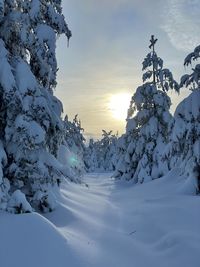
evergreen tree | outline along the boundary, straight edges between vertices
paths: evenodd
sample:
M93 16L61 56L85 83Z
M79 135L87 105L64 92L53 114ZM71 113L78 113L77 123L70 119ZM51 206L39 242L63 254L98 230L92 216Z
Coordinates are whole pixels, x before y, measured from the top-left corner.
M102 138L99 140L95 141L92 139L90 140L88 148L86 150L85 157L85 161L88 171L92 172L97 171L112 171L114 170L114 166L116 147L117 139L117 135L112 134L112 131L108 131L102 130Z
M108 152L106 156L106 162L105 160L106 165L105 166L105 170L109 171L113 171L115 170L117 155L118 157L117 153L117 149L118 135L118 131L116 134L112 134L110 138L110 143Z
M177 107L174 116L174 120L172 126L172 132L169 145L167 147L165 154L166 157L170 163L170 168L179 167L182 175L184 175L188 178L186 181L186 188L190 189L189 188L189 183L191 188L192 192L199 191L200 187L200 64L196 64L196 65L192 70L191 74L186 74L182 76L181 80L180 87L188 87L192 91L190 95L181 102ZM187 56L184 63L185 66L191 65L193 61L200 59L200 46L197 46L194 51Z
M70 38L71 34L69 30L62 14L61 1L18 0L14 1L8 0L3 0L0 6L0 55L1 59L0 68L1 102L1 108L0 117L2 122L1 137L8 158L6 166L4 168L4 177L7 177L10 182L10 192L15 200L9 202L10 208L14 208L18 212L29 210L31 206L20 202L25 199L21 195L20 191L24 193L30 204L35 208L45 212L53 209L55 205L53 192L57 187L62 176L56 158L59 146L63 139L63 124L61 119L62 105L58 99L53 95L53 90L56 85L57 64L55 55L56 41L57 36L64 33Z
M97 141L95 142L92 138L89 140L89 144L85 151L84 156L84 161L86 168L87 171L90 172L95 172L96 169L97 171L99 167L99 163L97 158L97 154L99 143L99 141Z
M65 131L65 141L67 145L70 149L73 152L78 155L79 155L82 159L85 148L85 139L83 135L84 130L81 125L81 121L78 119L78 115L75 115L75 116L72 122L68 120L68 116L66 116L64 121Z
M112 134L112 131L108 131L102 130L102 137L99 143L97 154L99 169L103 170L104 171L110 171L114 170L114 167L112 163L112 159L115 153L116 136Z
M145 71L143 75L143 85L138 87L132 98L128 112L127 124L126 129L126 133L119 142L123 143L122 155L118 162L114 176L117 177L121 177L128 180L133 179L135 183L142 183L159 177L166 173L168 169L167 163L161 160L162 158L162 151L168 141L168 126L172 117L169 112L171 102L166 93L170 88L178 91L179 87L172 74L168 69L163 69L163 61L156 53L154 47L156 41L152 35L150 48L154 48L146 57L143 62L143 71ZM152 81L145 81L152 78Z
M68 116L65 117L64 122L64 139L63 144L61 148L60 158L61 158L63 153L66 155L66 159L67 163L72 170L73 173L72 176L76 176L76 178L71 177L72 180L76 179L82 175L85 171L85 166L83 156L84 158L84 153L86 148L85 145L85 139L83 135L84 130L81 125L81 121L78 119L78 115L76 115L73 120L73 122L69 121Z
M8 179L4 177L4 172L3 172L5 165L6 167L7 161L7 157L1 140L0 142L0 209L6 210L7 207L7 203L9 199L9 194L8 194L10 187L10 185Z

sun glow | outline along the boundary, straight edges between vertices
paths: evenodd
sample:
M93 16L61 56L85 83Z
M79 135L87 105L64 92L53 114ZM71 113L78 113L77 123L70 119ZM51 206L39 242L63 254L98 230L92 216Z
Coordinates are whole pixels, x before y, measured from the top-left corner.
M127 93L120 93L118 94L112 95L109 102L109 109L111 112L113 117L118 120L125 120L127 117L127 110L128 110L131 98L131 95Z

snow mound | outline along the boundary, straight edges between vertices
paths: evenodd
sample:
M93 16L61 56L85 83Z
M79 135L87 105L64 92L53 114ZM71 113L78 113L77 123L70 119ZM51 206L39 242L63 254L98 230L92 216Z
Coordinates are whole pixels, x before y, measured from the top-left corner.
M43 217L35 213L29 214L17 215L5 214L1 214L0 227L0 237L1 235L0 250L1 266L6 267L50 267L64 267L71 266L76 267L80 266L76 262L75 255L71 252L69 247L65 238L63 238L53 224ZM73 262L73 265L70 264Z

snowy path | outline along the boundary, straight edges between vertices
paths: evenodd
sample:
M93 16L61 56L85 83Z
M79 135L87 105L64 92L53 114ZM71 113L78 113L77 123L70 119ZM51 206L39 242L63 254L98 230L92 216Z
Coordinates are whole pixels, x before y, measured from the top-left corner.
M195 196L189 196L178 193L182 182L178 179L171 177L156 180L156 181L139 186L132 187L132 185L114 181L110 178L110 174L92 174L84 178L84 182L88 184L88 187L82 185L66 184L62 191L63 195L62 206L53 213L47 216L58 229L63 236L68 240L68 244L78 260L79 265L71 263L73 267L77 266L88 267L144 267L148 266L157 267L177 267L181 266L188 267L199 267L200 237L199 225L200 217L199 206L200 208L200 198Z
M62 188L61 204L54 212L47 214L45 218L37 213L16 215L5 213L0 214L0 257L1 261L0 266L7 267L108 267L199 267L200 239L199 223L200 219L200 197L183 194L182 186L184 182L174 173L168 176L142 185L134 186L130 184L112 180L109 174L96 174L84 176L84 181L88 186L66 182Z

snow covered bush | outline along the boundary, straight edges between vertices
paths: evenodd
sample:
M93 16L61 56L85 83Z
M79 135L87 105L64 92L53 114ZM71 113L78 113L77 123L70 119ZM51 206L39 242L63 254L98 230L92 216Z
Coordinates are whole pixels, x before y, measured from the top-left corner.
M120 149L121 156L118 160L114 176L117 178L122 178L128 180L132 179L136 183L141 183L158 178L165 174L168 170L168 166L167 162L162 160L162 152L168 141L168 128L172 117L169 111L171 103L170 99L166 92L170 89L173 90L178 91L179 87L177 82L173 78L172 73L167 69L163 69L163 60L153 51L146 56L143 62L143 71L146 71L143 75L143 85L138 87L132 98L128 112L126 131L125 135L119 140L120 144L118 146ZM146 82L146 80L153 78L153 81ZM152 67L153 70L148 69Z
M186 183L186 190L194 191L199 191L200 187L200 65L198 64L192 69L192 73L182 76L181 81L180 87L185 86L191 88L191 94L180 103L177 107L174 116L174 120L172 126L172 133L170 138L170 142L167 147L165 151L165 155L168 160L170 164L170 168L179 167L181 171L181 174L187 176ZM192 61L200 59L200 45L194 49L194 51L186 57L184 65L188 66Z
M15 190L17 191L14 191L8 203L7 208L8 211L18 213L28 213L33 211L31 210L33 210L31 206L28 202L25 196L20 190Z
M27 200L33 208L43 211L48 211L53 209L53 193L62 178L62 174L56 161L58 149L63 139L63 123L61 119L62 105L60 101L53 95L53 90L56 85L57 64L55 55L56 39L60 34L64 33L69 39L71 35L64 18L62 14L61 1L53 0L45 1L33 0L15 1L6 0L1 1L0 12L0 62L1 112L0 116L1 122L1 140L7 155L7 165L4 160L3 169L3 180L6 185L8 180L10 184L9 192L15 202L19 203L18 199L24 200L22 204L22 211L25 204L25 196ZM24 197L20 196L20 191L24 193ZM2 186L8 188L8 186Z

